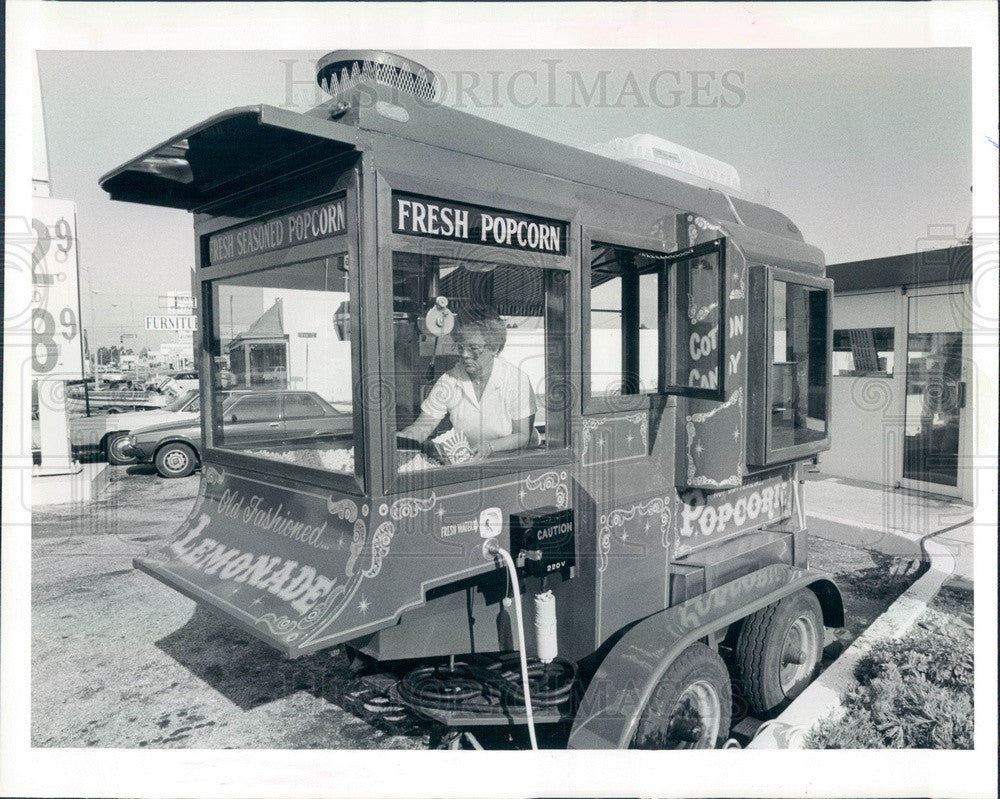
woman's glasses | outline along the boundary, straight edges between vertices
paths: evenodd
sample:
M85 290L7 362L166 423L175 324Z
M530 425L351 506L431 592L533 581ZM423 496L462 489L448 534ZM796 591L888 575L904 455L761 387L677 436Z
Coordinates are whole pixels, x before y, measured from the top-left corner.
M456 342L453 348L455 353L463 357L467 352L473 359L478 359L486 349L486 347L478 345L466 345Z

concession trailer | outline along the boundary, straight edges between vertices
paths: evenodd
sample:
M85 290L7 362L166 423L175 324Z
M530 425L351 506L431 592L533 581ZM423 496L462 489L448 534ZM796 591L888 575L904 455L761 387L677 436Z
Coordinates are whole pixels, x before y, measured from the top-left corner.
M648 134L583 151L435 104L435 75L414 61L380 51L336 51L317 62L317 80L332 98L306 114L264 105L225 111L173 137L104 176L100 184L115 200L186 209L194 213L202 431L200 488L196 503L174 537L134 564L294 658L338 645L362 662L422 660L398 682L398 699L454 732L482 725L526 725L534 746L536 725L562 723L571 748L712 748L729 736L733 684L752 714L773 714L806 686L820 662L825 629L844 625L842 597L830 578L809 568L800 468L829 446L831 282L824 278L823 256L784 214L740 198L732 167ZM455 346L454 320L483 308L500 317L507 337L499 354L531 407L528 442L491 455L417 444L404 434L469 347ZM336 426L325 425L315 394L344 415ZM434 430L435 440L448 440L449 415ZM222 393L240 387L238 407Z

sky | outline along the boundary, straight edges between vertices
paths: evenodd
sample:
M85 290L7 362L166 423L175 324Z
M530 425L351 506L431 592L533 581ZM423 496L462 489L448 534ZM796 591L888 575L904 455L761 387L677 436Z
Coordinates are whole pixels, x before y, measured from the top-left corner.
M734 165L747 197L782 210L833 263L913 252L937 237L945 247L964 233L972 215L971 57L965 48L888 49L624 50L396 50L440 74L441 102L576 147L649 132ZM139 347L163 340L141 330L144 315L158 312L157 295L189 288L194 256L193 220L187 212L110 201L97 183L103 174L190 126L228 108L263 103L305 112L326 97L314 84L314 62L327 51L42 51L38 58L51 195L77 202L83 320L94 346L116 342L121 332L137 331Z

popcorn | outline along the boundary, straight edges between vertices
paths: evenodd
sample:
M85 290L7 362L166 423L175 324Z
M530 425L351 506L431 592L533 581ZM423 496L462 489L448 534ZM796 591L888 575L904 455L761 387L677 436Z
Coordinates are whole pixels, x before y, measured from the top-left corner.
M400 465L398 472L402 473L420 471L436 468L440 468L440 464L429 458L422 453L416 453L412 459Z
M354 473L354 447L347 449L327 449L317 450L307 449L299 450L277 451L264 449L260 450L249 450L247 454L325 470L350 473Z
M453 428L431 440L439 456L445 462L451 464L459 464L473 460L473 452L470 444L465 434Z

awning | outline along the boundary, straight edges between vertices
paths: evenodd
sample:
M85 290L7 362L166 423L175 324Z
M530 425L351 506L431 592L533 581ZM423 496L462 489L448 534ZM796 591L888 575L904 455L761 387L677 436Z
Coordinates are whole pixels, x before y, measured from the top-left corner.
M215 116L187 130L101 177L100 185L116 200L191 210L226 195L250 182L254 183L347 153L356 148L357 132L355 128L318 117L261 105L234 109Z

